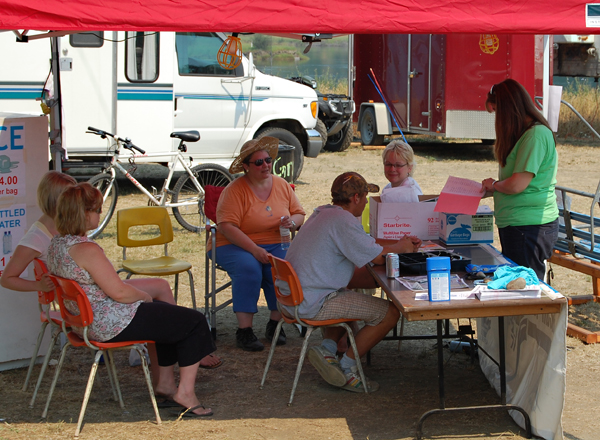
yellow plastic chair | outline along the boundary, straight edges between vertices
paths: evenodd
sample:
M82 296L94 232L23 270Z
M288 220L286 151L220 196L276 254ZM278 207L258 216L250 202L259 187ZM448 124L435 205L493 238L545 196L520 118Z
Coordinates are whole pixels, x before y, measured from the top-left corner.
M154 276L162 277L175 274L174 298L177 302L179 274L187 271L189 278L191 295L193 308L196 309L196 303L192 265L186 261L177 259L168 255L168 243L173 242L173 230L167 209L163 207L151 206L153 207L139 207L120 210L117 213L117 244L123 248L123 257L122 268L116 272L128 272L127 280L133 275ZM126 254L127 247L145 247L164 244L164 256L148 259L127 259ZM159 230L158 235L152 234L149 239L138 235L134 238L130 237L130 228L156 226Z

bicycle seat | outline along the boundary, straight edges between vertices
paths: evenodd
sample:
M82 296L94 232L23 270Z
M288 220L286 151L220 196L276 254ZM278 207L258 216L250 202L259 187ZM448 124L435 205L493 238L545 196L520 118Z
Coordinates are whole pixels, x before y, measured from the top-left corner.
M178 132L174 132L170 134L171 139L172 138L178 138L186 142L196 142L200 139L200 135L199 132L194 130L195 131Z

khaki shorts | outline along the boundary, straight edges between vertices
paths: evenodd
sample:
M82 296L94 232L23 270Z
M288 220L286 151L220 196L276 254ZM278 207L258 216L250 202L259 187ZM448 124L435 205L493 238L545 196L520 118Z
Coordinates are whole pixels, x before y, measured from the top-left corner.
M374 326L379 324L384 318L388 311L390 304L388 300L370 296L343 288L328 295L322 307L312 320L349 319L356 319L364 321L366 325Z

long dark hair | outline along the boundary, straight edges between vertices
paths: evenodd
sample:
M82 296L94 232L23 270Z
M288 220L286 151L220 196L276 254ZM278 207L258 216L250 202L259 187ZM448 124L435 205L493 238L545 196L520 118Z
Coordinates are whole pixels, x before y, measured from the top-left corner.
M487 95L486 108L489 112L493 111L492 104L495 105L495 111L496 115L495 122L496 140L494 150L495 156L501 166L505 167L507 158L517 142L527 129L537 123L550 128L549 124L537 108L527 91L521 84L512 79L506 79L505 81L495 84Z

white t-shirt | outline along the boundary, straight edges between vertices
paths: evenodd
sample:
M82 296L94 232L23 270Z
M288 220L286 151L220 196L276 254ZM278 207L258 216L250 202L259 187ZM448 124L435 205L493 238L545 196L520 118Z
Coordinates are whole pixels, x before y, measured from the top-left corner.
M36 221L19 242L18 245L30 248L41 253L39 259L46 263L47 259L47 251L53 236L43 224L38 221Z
M286 255L286 260L290 262L298 275L304 295L304 301L299 307L299 316L311 319L319 312L327 295L347 286L353 275L356 267L362 267L380 254L383 248L375 242L374 238L364 232L359 218L354 217L351 213L336 205L325 205L317 208L296 234ZM290 292L286 283L277 281L277 285L285 295ZM293 309L285 308L292 314Z
M381 195L381 201L384 203L399 203L418 202L418 196L424 194L416 181L411 177L407 177L400 186L393 188L389 182L383 189Z

